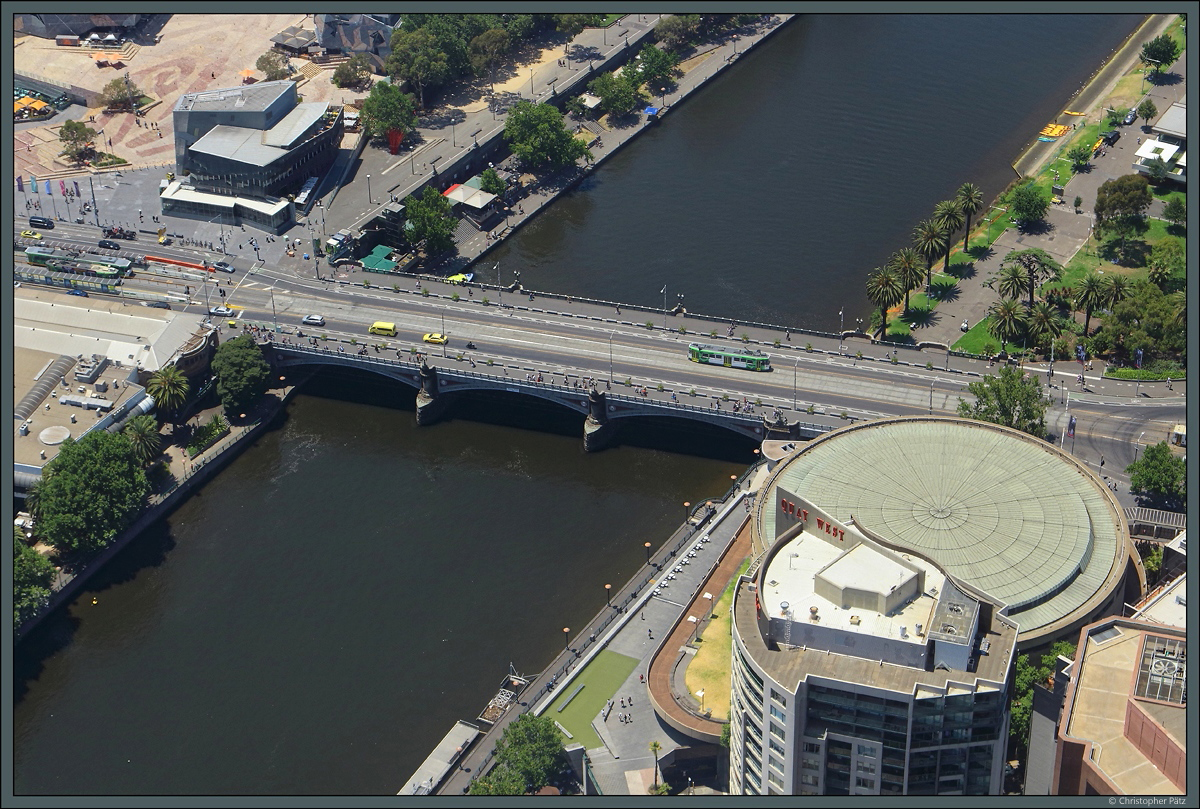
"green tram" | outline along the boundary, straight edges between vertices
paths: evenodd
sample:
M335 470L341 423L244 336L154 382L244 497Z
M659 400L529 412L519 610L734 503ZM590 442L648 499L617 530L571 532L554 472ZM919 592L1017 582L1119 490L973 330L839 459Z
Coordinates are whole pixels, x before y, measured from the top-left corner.
M89 276L113 279L132 276L132 264L129 259L103 256L81 252L77 254L45 247L34 246L24 249L26 259L30 265L47 267L53 270Z
M689 347L688 351L690 360L694 362L746 369L754 371L772 371L769 357L766 353L749 349L737 350L693 343Z

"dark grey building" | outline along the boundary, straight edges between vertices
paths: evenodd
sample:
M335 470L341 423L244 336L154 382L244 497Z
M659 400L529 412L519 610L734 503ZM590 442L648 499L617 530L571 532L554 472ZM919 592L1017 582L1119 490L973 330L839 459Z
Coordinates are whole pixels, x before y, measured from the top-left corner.
M95 30L112 31L123 29L127 31L135 29L147 14L13 14L14 33L49 38L61 36L83 36Z
M390 44L393 31L399 26L402 14L315 14L317 43L327 51L335 53L366 54L375 72L382 73L383 64L391 52Z
M277 232L293 218L289 196L298 191L310 178L320 176L334 161L343 130L342 107L321 102L299 103L295 85L290 79L183 95L173 110L178 181L169 184L162 194L163 211L205 219L219 216L229 224L249 223Z

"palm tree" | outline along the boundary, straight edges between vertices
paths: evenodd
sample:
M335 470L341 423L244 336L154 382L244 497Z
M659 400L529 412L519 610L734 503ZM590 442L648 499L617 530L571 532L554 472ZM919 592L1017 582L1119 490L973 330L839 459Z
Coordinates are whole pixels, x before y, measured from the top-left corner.
M1005 299L996 302L990 308L988 312L990 319L988 326L989 333L1003 345L1008 342L1013 342L1022 334L1025 325L1024 318L1024 311L1020 302L1014 299Z
M886 337L887 327L887 310L898 304L904 299L905 293L904 283L897 272L889 267L884 267L876 270L876 272L868 277L866 284L866 292L868 297L872 302L880 307L881 321L880 332L881 338Z
M1022 250L1010 252L1004 260L1004 264L1013 264L1020 267L1025 275L1028 292L1028 307L1032 308L1034 301L1036 286L1049 280L1056 280L1061 276L1062 268L1049 254L1038 248L1029 248Z
M1105 307L1111 310L1128 296L1129 288L1129 284L1126 277L1118 275L1109 275L1107 281L1107 288L1105 298Z
M1148 277L1150 281L1164 291L1173 274L1172 268L1161 262L1156 262L1152 259L1148 269Z
M1027 280L1025 273L1020 266L1013 264L1003 265L997 278L997 289L1004 298L1015 299L1025 292Z
M965 217L965 229L963 251L967 250L969 237L971 229L971 220L972 216L982 210L984 206L984 200L982 191L972 183L964 183L958 190L956 196L960 209Z
M941 201L935 207L933 218L934 223L941 227L946 236L945 250L945 263L943 272L948 272L949 258L953 234L964 225L964 216L957 199Z
M1044 300L1036 303L1028 312L1026 318L1026 323L1029 336L1035 345L1040 345L1044 342L1048 343L1062 334L1065 325L1055 306Z
M174 365L169 365L156 372L147 383L146 390L155 401L160 412L172 414L186 401L189 391L189 384L185 375Z
M1092 311L1104 303L1106 296L1106 285L1103 278L1095 272L1091 272L1080 281L1076 288L1074 303L1075 309L1085 311L1085 319L1084 336L1087 337Z
M134 448L135 456L142 465L147 464L158 455L161 448L161 437L155 417L149 414L143 414L131 418L122 431Z
M905 287L905 310L909 310L909 293L920 285L925 274L924 270L921 266L922 259L918 251L910 246L899 250L892 255L888 263L889 268L896 272Z
M1186 297L1185 290L1175 290L1169 297L1171 303L1175 310L1172 322L1177 325L1183 324L1186 320Z
M913 232L913 246L927 262L926 283L931 285L931 270L933 262L941 255L949 238L942 228L930 219L920 221Z
M657 789L658 785L658 754L662 748L660 743L656 740L652 740L649 744L649 749L654 757L655 762L654 767L654 788Z

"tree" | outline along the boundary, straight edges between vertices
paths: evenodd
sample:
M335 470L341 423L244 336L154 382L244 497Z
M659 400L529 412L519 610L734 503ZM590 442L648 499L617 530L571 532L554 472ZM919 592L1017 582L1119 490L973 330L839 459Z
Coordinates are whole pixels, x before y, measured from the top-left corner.
M656 740L652 740L649 744L649 749L654 759L654 788L657 789L658 785L658 763L659 755L658 755L662 748L661 744Z
M1043 220L1050 204L1049 198L1040 190L1034 182L1030 181L1019 186L1012 191L1010 197L1010 212L1014 218L1026 222L1037 222Z
M232 416L252 408L267 389L270 375L270 368L259 347L250 336L240 336L222 343L217 349L210 365L217 378L216 387L226 413Z
M152 375L146 385L146 391L155 401L158 412L164 415L164 420L168 420L174 417L179 409L187 400L189 394L190 386L187 378L179 368L174 365L168 365Z
M99 100L107 109L122 109L133 110L137 101L141 98L143 92L129 79L122 77L110 80L102 90Z
M673 15L661 20L654 29L656 38L664 44L670 51L679 51L690 42L697 32L700 24L700 17L696 14L685 14L683 15Z
M507 726L496 746L495 758L499 766L509 769L523 781L526 792L535 792L548 784L561 770L564 764L562 738L549 717L527 714L522 715Z
M1017 264L1002 264L997 278L996 289L1005 298L1014 299L1019 298L1026 288L1026 276L1023 268Z
M413 131L417 121L414 98L409 94L404 92L395 84L380 81L374 84L363 104L361 114L363 129L371 136L384 136L393 131L404 133Z
M933 215L933 222L945 233L945 262L943 272L948 272L950 254L954 233L964 225L964 216L956 198L937 203Z
M356 87L362 84L369 74L369 63L365 54L358 53L338 66L333 72L331 79L334 85L340 88Z
M89 158L95 152L93 142L97 134L95 130L78 121L68 120L61 125L59 132L59 139L64 147L63 154L73 161L77 163Z
M508 32L501 28L487 30L470 41L469 46L469 58L473 69L477 75L482 76L488 74L490 82L494 82L494 72L496 67L507 53L511 45L511 38Z
M1163 218L1169 222L1176 226L1182 226L1186 223L1187 217L1187 211L1185 198L1181 195L1177 194L1173 194L1166 202L1163 209Z
M1147 361L1152 357L1182 353L1186 347L1186 328L1176 319L1179 311L1177 300L1164 294L1160 288L1145 279L1139 279L1127 285L1127 296L1111 307L1111 313L1101 315L1102 327L1098 332L1112 348L1121 352L1131 360L1138 349L1142 349Z
M1159 184L1166 180L1170 172L1170 167L1159 155L1145 163L1146 171L1146 176L1151 183Z
M1062 266L1043 250L1036 248L1028 248L1023 250L1011 251L1005 258L1001 266L1007 265L1020 267L1026 279L1028 295L1028 307L1033 306L1036 287L1044 282L1060 278L1063 270Z
M472 780L469 786L469 795L498 795L517 796L524 795L526 791L525 782L519 774L507 767L501 766L496 766L485 776Z
M256 60L256 69L265 74L267 81L277 81L286 78L290 73L288 60L286 56L280 52L272 50L264 53Z
M496 195L502 195L507 189L505 183L499 176L493 167L489 167L480 173L481 184L481 188L484 192Z
M915 248L907 247L894 252L888 262L889 267L898 274L905 288L905 310L909 310L910 292L920 286L925 275L921 256Z
M627 114L640 105L645 99L634 82L630 77L631 71L627 69L619 73L611 72L604 73L589 82L588 90L600 98L600 108L612 117L618 118Z
M553 16L557 30L566 34L567 42L564 52L572 40L587 27L599 25L603 20L603 14L555 14Z
M1047 301L1043 300L1038 302L1028 310L1025 321L1028 335L1034 345L1048 346L1052 340L1060 336L1063 332L1065 325L1055 306Z
M1180 54L1180 47L1170 35L1165 33L1145 43L1140 54L1140 59L1144 65L1153 65L1154 72L1160 72L1173 64Z
M984 199L982 191L975 185L971 183L964 183L958 190L956 197L960 210L965 218L965 228L963 250L967 251L971 228L971 220L973 216L984 208Z
M926 283L931 284L931 270L933 262L939 257L949 241L949 235L931 219L926 219L918 223L913 232L913 245L918 252L926 261Z
M1172 237L1166 237L1152 247L1148 261L1150 280L1165 292L1172 278L1177 274L1182 274L1186 266L1186 258L1183 245L1179 239Z
M1105 294L1105 305L1111 310L1128 297L1130 290L1130 286L1129 282L1125 276L1114 274L1107 275Z
M1150 119L1154 118L1158 113L1158 107L1154 106L1154 102L1149 99L1151 98L1146 98L1146 100L1138 105L1138 118L1147 122L1145 123L1150 125Z
M1070 161L1074 170L1078 172L1084 169L1090 164L1093 152L1090 146L1086 143L1079 143L1066 152L1066 156Z
M449 250L454 246L453 237L459 221L452 215L452 206L450 201L431 186L426 186L420 198L410 195L404 201L408 221L410 225L410 241L415 244L424 243L426 256L437 256Z
M39 488L39 501L35 515L39 533L48 543L63 553L97 551L109 545L139 512L149 491L149 484L130 442L122 436L102 430L93 430L77 441L70 437L63 442L57 456L46 466Z
M1036 378L1006 364L1000 367L998 375L987 375L982 379L969 382L968 391L977 398L971 404L960 398L957 410L960 416L1014 428L1039 438L1046 438L1045 414L1048 401L1043 397L1040 384Z
M1074 302L1075 309L1085 311L1084 337L1088 335L1088 328L1093 310L1103 305L1106 292L1104 279L1095 272L1090 272L1077 284Z
M1024 318L1025 314L1019 302L1012 299L1004 299L994 303L988 310L988 332L1002 344L1016 341L1024 331Z
M504 136L513 152L529 167L534 169L543 167L554 169L573 164L581 158L592 159L592 154L585 144L565 128L561 112L549 104L533 104L527 101L521 101L512 107L505 125Z
M1155 545L1146 552L1142 558L1144 567L1151 582L1156 581L1159 572L1161 571L1163 558L1163 549L1161 545Z
M637 64L637 81L657 88L661 88L667 85L672 80L678 60L676 55L647 43L640 52Z
M1101 231L1110 231L1121 234L1123 244L1126 237L1138 229L1153 198L1147 178L1140 174L1129 174L1106 181L1099 187L1094 208L1097 229Z
M1141 457L1126 468L1126 472L1130 475L1130 492L1138 496L1158 496L1173 500L1184 501L1186 478L1186 467L1183 459L1172 453L1167 442L1163 441L1156 444L1147 446Z
M886 265L868 277L866 284L866 293L869 299L876 305L880 307L880 338L886 337L888 323L887 318L887 310L901 302L905 295L904 283L899 274Z
M122 431L123 435L130 441L139 462L145 465L158 456L162 441L157 422L154 416L149 414L143 414L131 418Z
M55 568L47 558L24 543L20 529L14 526L13 587L14 630L46 606L51 594L51 589L55 576Z
M412 32L399 27L393 33L391 43L392 53L387 57L386 68L393 78L408 80L417 89L421 107L425 108L424 92L427 87L439 86L447 80L450 70L446 54L438 45L432 33L423 27Z

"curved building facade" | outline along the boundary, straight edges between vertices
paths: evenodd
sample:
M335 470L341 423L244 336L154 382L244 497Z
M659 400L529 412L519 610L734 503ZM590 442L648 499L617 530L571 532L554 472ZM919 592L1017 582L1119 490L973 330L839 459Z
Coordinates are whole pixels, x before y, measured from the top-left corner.
M1080 464L1047 443L1007 428L963 419L930 417L887 420L843 428L802 446L778 463L756 499L753 526L759 556L734 593L729 785L733 794L885 795L1000 794L1008 735L1012 663L1020 647L1035 647L1076 632L1094 616L1119 611L1127 584L1144 585L1120 510L1104 485Z

